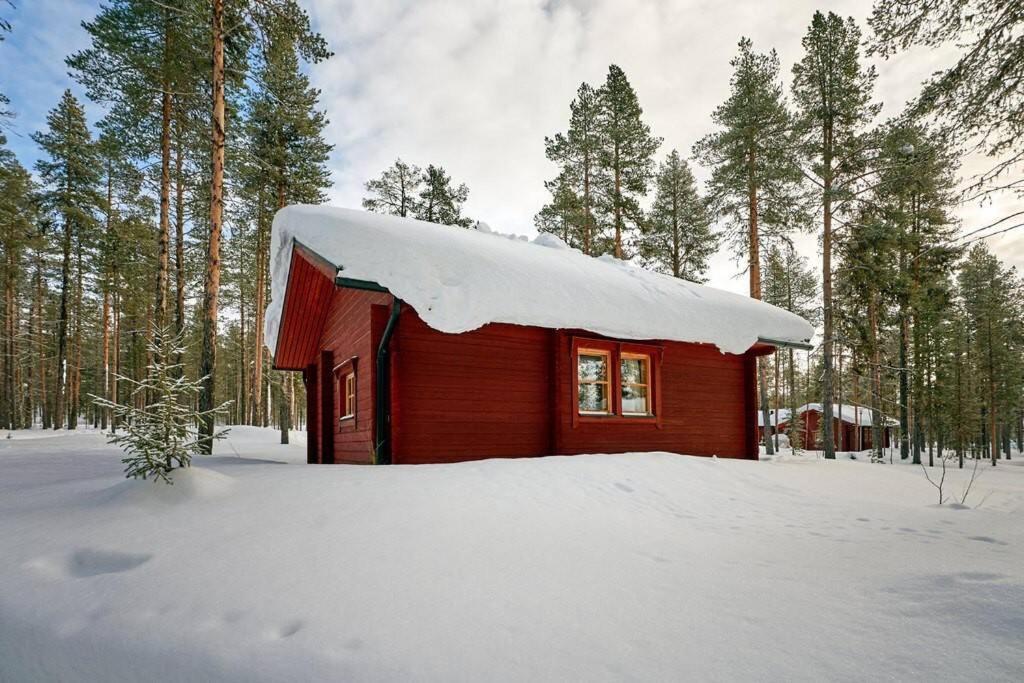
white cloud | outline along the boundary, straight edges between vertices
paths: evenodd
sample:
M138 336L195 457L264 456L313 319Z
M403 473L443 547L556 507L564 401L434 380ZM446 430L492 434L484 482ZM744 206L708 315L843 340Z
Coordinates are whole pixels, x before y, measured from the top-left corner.
M743 0L728 3L696 0L625 2L618 0L486 0L459 2L441 0L350 2L308 0L316 27L327 37L338 56L311 69L314 83L323 90L323 103L332 121L327 137L335 144L333 202L358 207L364 183L399 156L413 163L442 163L456 179L470 185L469 213L504 232L533 233L532 216L547 198L542 183L556 172L544 157L543 138L566 127L569 103L581 81L600 84L610 63L620 64L630 78L654 132L665 138L663 153L674 147L687 155L693 142L710 129L709 114L727 96L730 60L742 35L750 36L758 50L778 49L787 85L791 65L801 54L800 40L818 3L806 1L779 3ZM944 63L949 53L918 51L879 64L878 98L886 103L883 116L893 115L916 93L920 80ZM730 256L721 252L713 261L712 284L741 292L747 285ZM864 29L870 3L862 0L828 2L828 9L854 16ZM1012 235L992 245L1006 257L1024 263L1024 238ZM1009 200L983 210L968 206L963 213L968 228L985 215L1006 210ZM816 239L810 235L800 243L807 256L816 255Z

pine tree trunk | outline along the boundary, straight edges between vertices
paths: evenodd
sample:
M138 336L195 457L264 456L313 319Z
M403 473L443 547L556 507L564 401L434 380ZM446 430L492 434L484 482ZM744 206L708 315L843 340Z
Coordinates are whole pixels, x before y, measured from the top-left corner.
M63 428L66 408L65 401L65 388L68 330L68 299L70 284L70 270L72 226L67 217L64 222L64 232L62 242L62 259L60 300L57 327L57 348L55 380L53 426L55 430Z
M185 324L185 284L184 261L184 227L185 219L183 159L184 155L180 117L176 126L175 165L175 274L176 297L175 302L175 331L177 335L182 334ZM183 363L180 352L174 362L178 364Z
M833 438L833 339L834 335L831 267L832 243L832 124L829 120L824 127L823 182L823 230L822 285L823 307L823 340L822 344L823 358L822 385L822 444L825 459L835 459L835 444Z
M910 455L909 440L910 436L909 391L909 314L905 305L901 305L900 318L899 365L899 394L900 448L901 460L907 459Z
M158 349L160 346L160 336L166 323L169 264L169 247L170 159L171 96L168 85L165 80L163 87L161 113L160 145L161 165L159 197L158 263L154 312L154 326ZM168 50L169 31L165 31L165 50Z
M587 255L592 255L593 248L592 241L592 218L591 195L590 161L589 152L584 154L583 164L584 168L583 179L584 186L583 197L584 226L583 227L583 253Z
M778 351L774 355L774 381L773 390L774 388L773 404L775 419L775 424L773 429L775 437L775 450L779 451L779 431L778 426L779 422L780 396L780 364L781 360Z
M837 353L837 373L836 390L838 413L838 433L836 436L837 446L837 450L841 452L848 450L848 444L845 438L846 424L843 418L843 352L841 344L836 343Z
M103 398L111 402L110 387L110 336L109 332L110 322L110 296L109 287L105 285L103 293L102 318L102 365L101 372L103 384ZM107 431L109 409L100 407L100 430Z
M118 379L121 372L121 332L120 289L119 270L115 267L112 274L113 298L113 328L112 332L113 352L113 370L111 374L110 393L112 401L119 402ZM118 418L115 412L111 416L110 427L112 433L116 431L118 424Z
M241 282L239 282L239 322L237 390L237 410L238 422L244 424L252 424L249 414L250 401L248 395L249 388L248 383L247 336L247 320L245 298ZM243 241L239 239L239 263L244 263L243 257L245 250Z
M881 423L881 363L879 337L879 305L877 293L872 290L869 300L869 329L872 359L871 364L871 398L872 420L872 450L874 459L881 461L882 455L883 437Z
M291 427L292 397L292 372L285 372L282 382L282 388L283 394L280 430L281 428L281 444L289 444L289 431ZM284 169L279 169L277 188L277 206L279 210L284 208L286 204L286 190L284 182ZM263 317L262 313L260 317L262 322Z
M988 381L989 413L988 417L989 423L989 436L991 455L991 462L992 466L996 466L999 453L998 444L996 436L996 407L994 353L993 347L994 343L991 318L988 323Z
M798 426L797 410L798 406L796 395L795 362L795 352L791 347L788 351L788 374L790 414L789 419L789 431L790 447L791 453L795 453L796 449L803 446L803 441L799 433Z
M616 143L614 157L614 190L615 194L614 217L615 224L614 233L614 257L618 259L623 259L622 240L622 209L621 186L621 174L618 145Z
M757 192L758 188L755 155L752 149L748 154L748 242L748 263L750 296L758 301L762 299L758 230L759 210ZM774 427L771 423L768 397L766 372L764 358L760 356L757 360L757 381L759 389L759 400L764 428L764 442L767 455L775 455L773 440Z
M81 371L82 341L83 262L81 242L76 247L76 292L75 299L73 349L73 370L70 375L68 429L77 429L81 404L80 399Z
M253 401L254 423L266 427L264 416L263 403L263 364L265 297L266 282L265 277L266 270L264 253L267 248L264 243L265 227L262 192L258 192L259 207L257 211L256 232L256 246L255 261L256 265L254 318L253 327Z
M44 348L43 321L45 313L43 290L42 259L41 253L37 252L36 257L36 265L34 277L35 281L35 293L34 306L36 315L35 324L35 335L37 374L38 396L41 425L43 429L50 429L52 413L49 408L47 393L47 378Z
M291 418L292 396L292 372L285 372L282 382L282 397L280 413L281 444L288 444L290 437Z
M223 183L225 144L224 22L224 0L212 0L213 67L212 72L212 90L213 96L211 140L212 146L210 209L210 228L204 289L204 314L201 349L200 374L203 378L203 385L199 403L200 410L205 412L199 426L202 453L212 454L214 425L216 351L218 303L220 276L220 246L223 206Z
M8 429L16 429L20 427L18 416L18 402L17 398L19 394L15 376L15 368L17 361L16 339L18 326L18 312L16 304L15 287L16 265L15 255L12 249L7 249L4 285L5 315L4 376L3 425Z

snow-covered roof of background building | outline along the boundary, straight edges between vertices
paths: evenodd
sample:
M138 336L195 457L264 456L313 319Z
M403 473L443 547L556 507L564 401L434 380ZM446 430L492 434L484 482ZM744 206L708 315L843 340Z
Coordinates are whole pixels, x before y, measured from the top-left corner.
M772 427L777 427L780 422L788 422L790 418L791 410L784 408L776 410L769 410L769 421ZM757 413L758 427L764 427L764 415L762 411L758 409Z
M867 407L844 403L841 405L842 411L839 404L833 404L833 416L847 423L863 426L872 426L872 410ZM822 412L823 407L821 403L809 403L799 407L798 412L802 413L808 410ZM887 424L890 426L898 425L898 422L883 415L882 420L883 425Z
M622 339L659 339L712 344L727 353L744 353L761 338L790 343L805 343L814 333L809 323L794 314L750 298L648 271L608 256L593 258L569 247L552 235L543 234L531 242L478 230L442 226L416 220L324 206L296 205L279 210L273 222L271 249L272 291L264 328L268 345L274 353L293 246L296 241L340 269L345 277L377 283L411 306L428 325L442 332L461 333L492 323L507 323L550 328L579 329Z

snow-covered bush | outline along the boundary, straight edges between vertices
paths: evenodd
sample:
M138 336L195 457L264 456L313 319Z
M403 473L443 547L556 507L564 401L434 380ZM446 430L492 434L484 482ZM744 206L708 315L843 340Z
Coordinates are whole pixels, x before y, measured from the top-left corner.
M141 382L119 375L118 380L133 387L125 404L93 396L96 405L112 411L116 422L124 428L122 432L111 431L107 441L120 446L126 455L122 459L127 477L152 478L171 484L171 470L190 466L193 455L200 453L200 439L196 426L203 417L223 414L230 402L225 403L209 411L198 411L193 407L202 388L203 377L193 381L185 376L180 360L185 349L182 334L174 334L169 328L148 343L150 359L145 378ZM226 436L228 429L216 430L212 438L220 439Z

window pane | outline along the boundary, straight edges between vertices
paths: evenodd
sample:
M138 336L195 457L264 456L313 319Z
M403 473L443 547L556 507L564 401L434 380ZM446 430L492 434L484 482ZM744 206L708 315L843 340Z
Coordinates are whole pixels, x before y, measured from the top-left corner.
M606 381L608 377L608 370L607 357L602 355L590 355L580 354L578 361L578 373L580 381Z
M622 388L622 413L628 413L645 414L649 413L647 395L647 387L636 385L624 385Z
M607 385L594 383L581 383L579 386L579 410L593 412L608 412L608 406Z
M647 384L647 364L646 359L626 357L621 359L621 382L624 384Z

